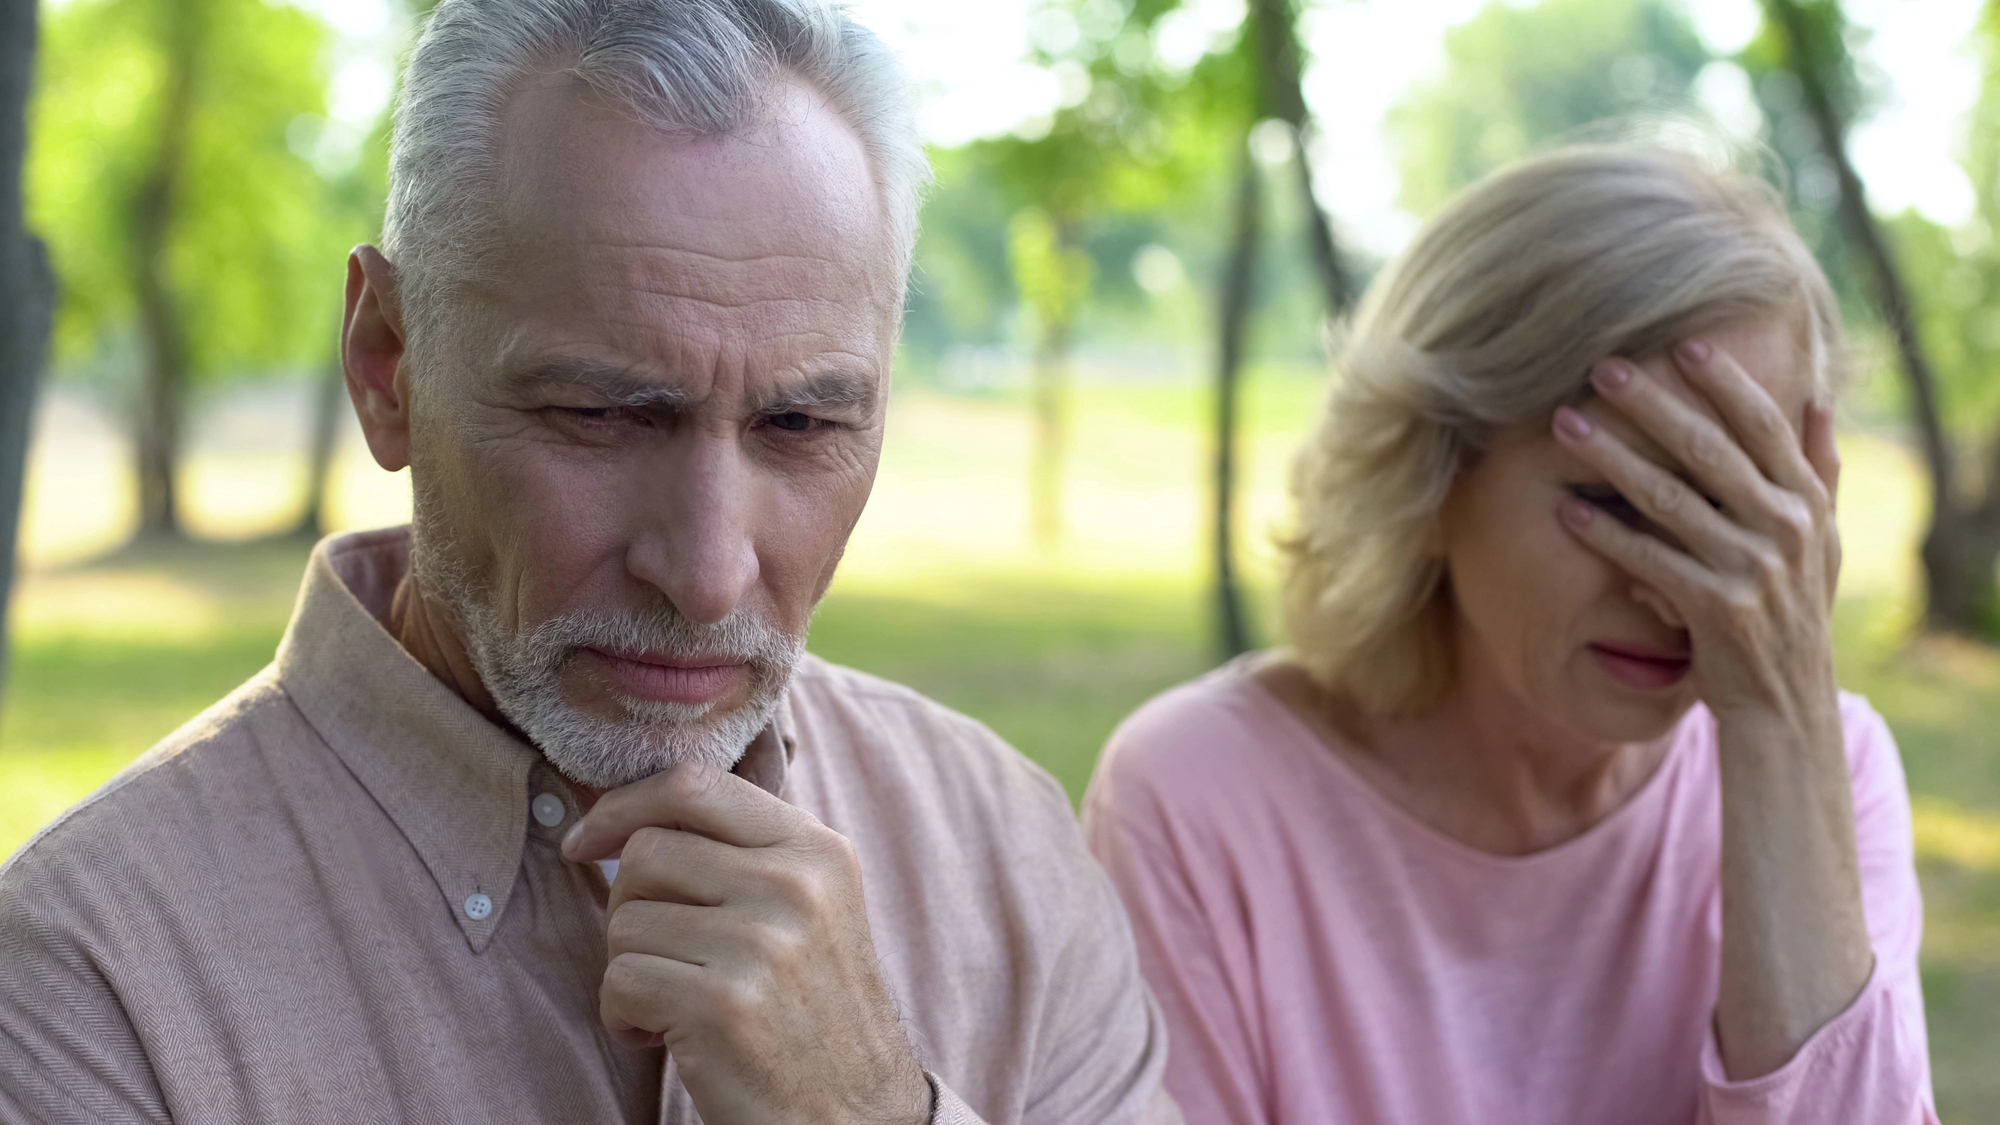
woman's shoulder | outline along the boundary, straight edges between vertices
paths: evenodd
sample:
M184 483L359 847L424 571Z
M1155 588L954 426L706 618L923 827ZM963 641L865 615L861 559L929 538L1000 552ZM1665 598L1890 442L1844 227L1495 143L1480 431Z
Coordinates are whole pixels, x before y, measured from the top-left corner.
M1272 771L1281 769L1286 747L1295 740L1295 722L1256 680L1254 658L1243 658L1175 687L1149 700L1121 722L1108 741L1093 778L1092 793L1097 801L1185 804L1212 803L1232 791L1263 789Z

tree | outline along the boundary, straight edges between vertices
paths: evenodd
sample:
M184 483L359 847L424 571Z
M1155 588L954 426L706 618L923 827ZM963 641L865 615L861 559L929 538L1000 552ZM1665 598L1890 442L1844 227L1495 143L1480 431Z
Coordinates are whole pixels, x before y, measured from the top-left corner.
M1837 183L1837 209L1842 228L1871 286L1874 307L1895 345L1931 486L1932 516L1920 553L1925 580L1925 623L1931 629L1975 635L1992 633L2000 625L1995 596L1996 563L2000 561L2000 431L1991 440L1992 465L1983 475L1962 473L1953 435L1946 428L1940 408L1937 380L1908 282L1899 267L1886 232L1870 210L1863 185L1846 152L1846 131L1853 116L1854 66L1845 44L1846 24L1837 0L1764 0L1767 22L1799 84L1803 104ZM1995 161L1996 137L1989 132L1974 142L1975 171ZM1982 204L1992 199L1994 185L1979 182Z
M1390 118L1401 164L1403 205L1415 214L1430 215L1458 188L1546 143L1603 120L1686 107L1693 78L1711 58L1679 5L1667 0L1546 0L1529 7L1492 3L1445 36L1446 71L1394 109Z
M1260 178L1245 129L1237 146L1239 167L1233 226L1233 243L1219 296L1212 533L1220 650L1226 659L1247 651L1254 645L1235 574L1234 549L1237 426L1243 354L1262 226ZM1318 203L1307 153L1313 130L1302 89L1303 52L1297 32L1297 12L1289 0L1252 0L1246 13L1242 39L1255 78L1248 88L1248 120L1277 122L1292 138L1291 150L1314 268L1329 319L1346 313L1354 299L1354 287L1333 235L1330 220Z
M25 227L21 176L26 153L27 104L35 65L36 0L0 0L0 675L4 675L7 647L6 610L14 573L17 534L31 416L46 352L52 312L53 290L43 246Z
M316 368L333 342L326 328L340 295L326 264L368 232L366 216L343 204L309 157L323 115L328 32L299 8L253 0L76 0L56 11L49 23L29 174L31 212L50 241L63 292L56 325L57 358L72 369L139 369L139 392L133 398L142 537L181 534L180 501L174 488L190 391L198 383L228 376Z
M1008 256L1023 303L1035 316L1033 395L1036 423L1035 455L1030 474L1031 523L1044 550L1059 542L1062 522L1060 494L1068 428L1069 372L1075 325L1090 297L1097 270L1085 247L1091 226L1112 215L1156 210L1209 172L1212 98L1206 92L1217 80L1207 59L1189 75L1167 73L1152 55L1150 35L1159 19L1178 5L1178 0L1138 0L1127 9L1114 0L1050 0L1037 13L1043 30L1036 57L1070 87L1067 101L1041 129L974 143L974 159L992 172L1013 211Z

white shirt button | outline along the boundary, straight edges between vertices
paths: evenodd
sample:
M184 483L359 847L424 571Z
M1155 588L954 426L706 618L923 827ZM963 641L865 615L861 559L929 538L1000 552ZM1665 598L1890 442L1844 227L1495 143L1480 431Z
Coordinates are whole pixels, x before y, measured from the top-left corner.
M493 905L491 898L482 893L474 893L467 898L464 903L464 909L467 916L475 921L484 919L492 913Z
M544 792L534 797L531 803L531 811L534 818L541 826L552 828L558 826L566 818L566 808L560 797L553 793Z

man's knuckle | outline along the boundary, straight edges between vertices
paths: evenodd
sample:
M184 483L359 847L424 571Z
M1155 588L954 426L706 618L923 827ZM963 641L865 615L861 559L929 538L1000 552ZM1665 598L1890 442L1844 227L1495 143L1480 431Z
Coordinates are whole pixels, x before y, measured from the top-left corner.
M759 1018L764 1006L766 991L753 977L736 976L720 983L711 990L705 1009L709 1018L718 1029L726 1033L738 1033L754 1024Z
M712 789L714 782L712 772L688 763L670 771L665 783L672 798L683 804L697 802Z
M646 968L645 958L627 950L611 957L604 972L602 990L607 997L614 996L625 1002L638 1002L651 993L651 980Z
M785 902L799 912L808 916L816 916L822 911L829 899L824 879L813 869L801 868L782 871L776 876L779 894Z
M753 927L746 934L744 940L757 962L771 972L782 974L794 968L803 958L807 944L800 933L786 926L767 924Z
M814 835L813 845L820 855L835 868L843 872L858 872L860 868L860 852L849 838L829 828L822 826Z
M644 900L627 900L613 913L607 925L607 947L615 955L637 948L654 927L655 904Z
M648 825L636 829L629 838L622 854L626 862L642 864L652 860L665 853L669 845L671 834L661 827Z

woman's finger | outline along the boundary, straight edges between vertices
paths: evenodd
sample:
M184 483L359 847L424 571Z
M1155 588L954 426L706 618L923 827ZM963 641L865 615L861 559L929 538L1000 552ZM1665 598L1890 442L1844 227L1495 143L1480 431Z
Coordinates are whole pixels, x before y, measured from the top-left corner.
M1806 456L1826 488L1830 510L1836 508L1841 464L1837 446L1832 408L1819 403L1807 406L1803 446ZM1825 568L1828 604L1831 605L1837 592L1838 577L1842 560L1842 547L1837 524L1829 521L1827 529Z
M1600 396L1658 444L1668 460L1686 470L1695 487L1715 499L1741 520L1755 524L1772 507L1771 484L1734 437L1724 426L1627 359L1613 358L1599 363L1591 373L1592 383Z
M1676 366L1693 387L1705 396L1765 477L1782 488L1810 497L1823 492L1825 485L1804 454L1800 437L1770 394L1730 354L1705 340L1691 339L1679 342L1672 351Z
M1805 456L1827 492L1830 503L1836 500L1841 464L1837 446L1832 408L1819 403L1811 403L1806 409L1802 446Z
M1564 406L1555 413L1554 429L1559 441L1581 460L1599 472L1645 519L1707 565L1724 570L1738 570L1750 551L1747 532L1716 510L1701 492L1630 448L1623 440L1578 411Z
M1565 527L1583 542L1639 582L1659 593L1675 610L1675 614L1683 624L1692 616L1687 610L1714 588L1715 574L1693 558L1656 537L1628 527L1585 502L1574 498L1562 501L1558 514Z

